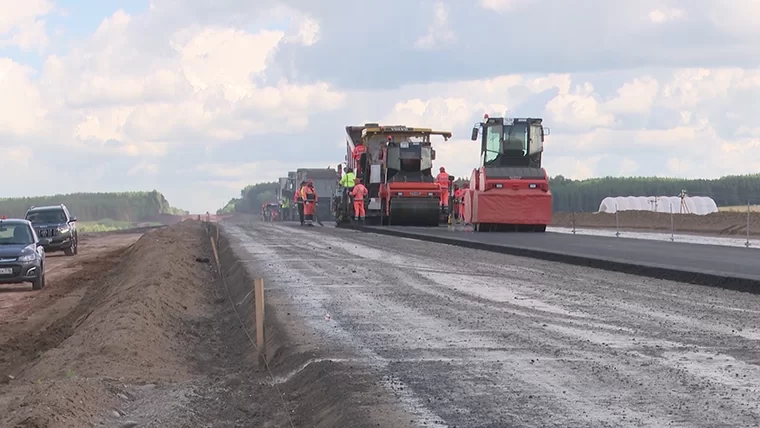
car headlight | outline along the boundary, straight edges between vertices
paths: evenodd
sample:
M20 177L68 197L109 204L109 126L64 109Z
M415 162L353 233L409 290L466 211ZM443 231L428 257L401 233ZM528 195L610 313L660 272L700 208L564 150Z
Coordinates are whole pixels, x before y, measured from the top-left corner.
M31 253L29 254L23 255L19 257L18 261L25 262L30 262L35 260L36 259L36 255L35 253Z
M70 227L66 226L62 227L59 227L58 229L59 233L66 233L70 231Z

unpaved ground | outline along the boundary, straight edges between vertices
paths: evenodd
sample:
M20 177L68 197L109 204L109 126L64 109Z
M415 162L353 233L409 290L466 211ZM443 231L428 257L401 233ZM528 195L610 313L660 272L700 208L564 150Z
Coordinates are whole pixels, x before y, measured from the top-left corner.
M207 238L200 222L187 221L166 228L148 232L129 247L106 251L103 256L87 255L87 248L93 249L95 239L83 241L81 257L65 258L61 263L73 260L80 264L79 270L65 272L62 264L42 293L7 310L11 313L27 314L6 322L0 330L0 427L86 427L91 426L188 427L266 426L282 422L282 406L268 385L262 385L262 375L252 368L253 360L241 327L220 291L215 271L206 259L211 257ZM125 244L134 239L122 234L115 234L113 239L122 239Z
M342 373L342 378L326 378L331 384L319 398L340 393L346 408L401 405L407 419L387 420L381 426L503 427L507 426L608 427L649 426L714 427L760 427L760 296L663 281L422 242L331 228L306 229L284 225L227 225L233 244L249 255L248 268L266 273L268 313L290 329L292 343L303 352L312 351L315 357L301 369L279 379L294 406L305 406L298 395L289 392L287 383L305 379L326 381L314 373ZM357 421L355 427L371 426Z
M80 237L79 253L72 257L67 257L61 252L49 253L47 257L45 290L33 291L30 284L0 284L0 342L15 330L13 328L29 328L30 318L34 317L41 321L51 321L56 318L56 313L65 313L81 299L80 284L88 278L99 264L107 265L110 252L124 248L137 240L142 234L123 233L119 234L84 235ZM28 324L16 324L20 316Z
M614 229L618 223L621 230L664 231L671 231L671 214L645 211L620 211L617 220L615 214L601 213L574 213L556 212L552 214L552 225L560 227L572 227L573 223L579 228L591 228ZM730 236L734 235L745 236L747 228L747 214L740 212L720 212L702 216L690 214L677 214L673 216L673 226L676 232L701 234L715 236ZM753 211L750 215L750 236L760 236L760 213Z

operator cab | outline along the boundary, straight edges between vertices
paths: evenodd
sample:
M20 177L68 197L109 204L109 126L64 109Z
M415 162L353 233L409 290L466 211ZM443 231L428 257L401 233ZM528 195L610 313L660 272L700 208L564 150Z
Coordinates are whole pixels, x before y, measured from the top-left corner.
M425 141L425 139L405 136L399 141L388 135L387 156L386 162L387 170L386 182L433 182L432 169L432 162L435 156L429 141Z
M543 149L544 137L549 134L549 129L542 126L542 118L490 118L485 114L484 121L473 127L471 140L477 141L480 127L484 130L481 139L481 166L488 168L514 167L541 168L541 160Z

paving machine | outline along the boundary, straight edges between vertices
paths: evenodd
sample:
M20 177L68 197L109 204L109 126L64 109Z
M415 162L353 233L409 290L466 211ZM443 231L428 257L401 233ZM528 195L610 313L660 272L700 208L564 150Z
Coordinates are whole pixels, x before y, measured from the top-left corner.
M338 184L338 173L336 169L329 168L299 168L296 172L296 176L295 185L300 187L300 182L311 180L317 195L316 217L320 220L327 220L332 219L331 205L332 199Z
M472 140L477 141L481 129L481 166L473 171L469 188L464 194L464 221L473 225L476 231L522 230L544 232L552 220L552 197L549 187L547 173L541 164L543 151L544 137L549 134L549 129L543 127L541 118L491 118L485 115L484 121L475 125L472 131Z
M367 188L365 225L398 225L437 226L446 215L442 215L440 199L441 190L436 182L432 170L435 152L431 144L431 136L440 135L447 141L453 135L449 131L434 131L428 128L415 128L404 126L381 126L376 123L368 123L362 126L346 126L347 146L346 166L351 167ZM353 218L353 208L350 197L347 192L337 191L333 203L333 209L337 225L349 224Z
M296 188L296 172L289 172L287 177L279 177L279 187L277 191L277 200L280 201L281 207L281 214L280 221L287 221L296 220L298 217L297 207L293 201Z

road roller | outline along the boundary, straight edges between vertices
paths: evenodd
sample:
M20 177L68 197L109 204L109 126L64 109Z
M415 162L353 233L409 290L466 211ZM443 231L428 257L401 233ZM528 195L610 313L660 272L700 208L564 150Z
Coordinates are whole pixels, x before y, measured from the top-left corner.
M346 168L351 168L369 191L365 200L365 225L439 226L441 216L441 190L432 172L435 151L431 143L431 136L441 136L446 142L453 134L448 131L435 131L429 128L410 127L398 125L382 126L376 123L368 123L358 126L346 126L347 143ZM333 211L338 226L354 223L353 205L347 189L339 188L334 196ZM342 174L342 165L339 165L339 174Z
M542 165L542 158L545 135L549 135L549 128L544 128L542 118L517 118L491 117L485 115L484 120L473 127L471 139L477 141L481 128L481 166L473 171L470 181L469 189L464 193L464 221L472 225L476 231L527 231L544 232L552 219L552 195L549 188L549 177Z

